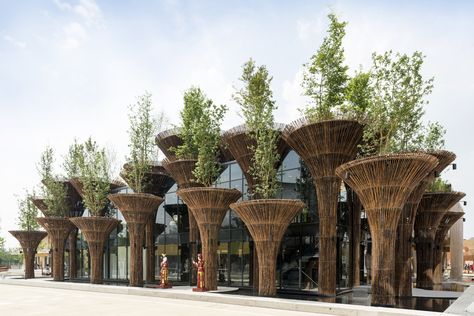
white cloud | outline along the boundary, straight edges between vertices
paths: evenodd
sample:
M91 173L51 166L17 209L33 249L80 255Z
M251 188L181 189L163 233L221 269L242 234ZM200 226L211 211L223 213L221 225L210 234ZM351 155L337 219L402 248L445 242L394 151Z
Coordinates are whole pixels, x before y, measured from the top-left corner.
M303 67L300 67L292 79L288 80L284 80L282 84L282 98L284 102L284 107L280 107L277 116L277 121L285 122L287 123L298 118L300 115L298 109L302 108L307 104L308 100L303 94L303 90L301 86L301 83L303 79Z
M78 4L74 5L70 4L70 3L59 0L55 0L56 5L62 10L72 12L83 19L85 24L89 26L92 25L100 25L103 20L103 16L102 11L98 5L95 0L80 0Z
M16 47L22 49L26 48L27 44L24 42L20 41L9 35L4 35L3 37L5 41L6 41L12 44Z
M86 30L80 23L76 22L72 22L63 27L63 31L65 35L65 38L62 46L67 49L72 49L80 47L86 40L87 38L87 32Z

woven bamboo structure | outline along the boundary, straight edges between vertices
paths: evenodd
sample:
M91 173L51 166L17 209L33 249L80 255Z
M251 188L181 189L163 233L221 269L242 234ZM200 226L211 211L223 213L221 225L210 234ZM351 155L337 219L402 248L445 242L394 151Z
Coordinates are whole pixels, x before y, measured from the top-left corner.
M439 162L432 172L418 184L408 198L402 211L399 222L397 235L396 248L395 283L395 294L401 297L407 297L412 296L412 252L413 238L412 238L416 214L420 201L427 188L432 182L437 174L441 173L456 157L454 153L444 150L439 150L435 151L430 151L426 153L436 157Z
M223 139L228 149L240 167L248 184L248 190L251 195L255 182L255 181L249 172L250 166L254 163L252 162L253 152L251 149L256 146L256 142L249 136L247 125L239 125L227 131L223 135ZM275 128L279 133L277 140L277 152L280 158L275 167L277 170L288 153L290 149L286 142L281 136L281 132L285 126L284 124L276 124ZM253 196L253 198L258 198L257 196Z
M437 230L444 216L450 208L466 195L460 192L435 192L433 193L425 193L422 198L418 207L418 211L416 216L415 223L416 259L417 268L416 279L416 288L433 289L433 258L435 246L435 239Z
M71 184L75 189L80 196L82 199L84 194L83 189L83 185L81 181L77 178L73 178L68 181L71 183ZM112 191L124 186L126 185L122 182L117 180L112 180L109 185L110 191Z
M179 128L174 128L172 129L166 130L159 133L155 138L155 143L160 149L166 157L167 159L172 160L176 160L176 156L172 149L172 148L176 148L183 143L179 135Z
M350 265L349 282L349 286L355 287L360 285L360 253L361 231L361 210L362 206L357 196L353 190L346 184L346 191L348 194L348 203L347 203L350 213L351 222L350 233L350 242L349 255Z
M302 201L298 200L278 199L269 199L265 200L252 200L234 203L229 206L237 213L246 225L256 246L259 263L259 282L258 291L259 295L268 296L272 296L276 294L276 261L280 245L285 232L288 226L295 216L302 210L305 205Z
M129 286L143 286L143 247L145 235L145 227L156 210L163 201L163 198L144 193L137 193L131 194L125 193L109 194L108 197L121 212L127 223L130 239L130 253L131 251L130 261Z
M145 279L146 283L153 283L155 280L155 267L156 263L155 252L155 236L158 236L165 230L166 226L165 224L161 224L155 223L156 217L156 210L155 212L147 223L145 227L145 238L146 258L146 262Z
M172 178L161 164L155 164L150 166L150 171L146 172L143 181L143 185L142 192L151 194L163 197L169 189L173 186L174 182L173 178ZM129 177L130 167L127 162L123 167L120 176L130 185Z
M187 204L189 210L193 215L198 225L201 239L202 249L202 253L205 265L205 287L209 290L217 290L217 276L218 272L217 259L217 253L220 227L230 204L235 202L241 197L242 193L235 189L229 189L209 187L202 188L194 188L180 189L177 193L180 198Z
M342 164L354 159L357 152L357 146L361 142L363 127L358 122L350 120L332 120L310 123L305 117L287 125L283 133L283 137L292 148L300 155L310 170L316 191L318 204L320 241L320 248L318 276L318 294L332 296L336 295L337 239L336 235L337 215L337 206L341 184L341 179L336 176L335 169Z
M15 237L19 241L23 251L24 256L25 268L25 279L33 278L35 277L34 270L34 261L37 248L40 242L47 236L47 232L41 231L23 230L17 230L15 231L9 231L9 233Z
M435 239L435 245L433 257L433 278L434 290L442 290L443 273L442 264L443 248L445 239L449 230L464 214L464 212L452 212L448 211L443 217L440 223L436 232Z
M39 209L44 216L50 216L50 214L48 211L47 205L45 203L43 198L37 197L31 197L31 200L35 206Z
M39 217L41 218L36 218L37 222L48 232L49 238L52 245L53 256L52 260L53 262L52 273L54 281L64 281L64 254L65 242L74 226L67 218L51 217Z
M336 174L356 192L367 214L372 240L372 260L371 264L372 274L372 294L371 301L372 305L395 306L395 294L394 289L395 277L395 246L397 227L404 204L413 190L438 164L438 160L433 156L422 153L407 153L372 157L355 160L340 166L336 170Z
M90 278L90 283L95 284L103 284L103 256L105 244L112 230L116 228L120 221L114 218L106 217L75 217L69 219L74 225L80 229L88 245L91 265Z

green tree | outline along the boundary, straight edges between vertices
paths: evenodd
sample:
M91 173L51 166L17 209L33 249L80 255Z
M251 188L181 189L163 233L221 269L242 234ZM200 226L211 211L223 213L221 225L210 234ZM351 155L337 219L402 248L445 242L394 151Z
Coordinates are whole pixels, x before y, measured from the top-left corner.
M416 52L411 56L398 53L394 55L391 50L381 55L372 54L371 83L371 96L368 111L369 121L364 131L364 153L369 154L382 154L392 152L408 151L422 124L421 119L424 113L423 106L429 102L424 98L432 92L433 84L433 78L424 81L421 71L424 56L420 52Z
M341 113L345 116L351 119L354 119L360 122L366 122L367 110L370 105L371 90L370 81L370 72L362 72L361 70L356 73L354 77L350 78L345 91L345 102L341 106Z
M220 165L217 160L220 149L221 139L221 131L220 126L227 109L225 105L217 105L210 99L198 88L192 88L187 92L192 92L195 98L192 104L192 111L202 115L199 117L194 117L195 122L191 125L192 139L192 144L183 143L184 147L189 148L193 148L197 147L198 151L196 167L193 172L198 182L206 186L211 186L215 179L218 177L221 170ZM185 109L181 112L189 114L185 103Z
M38 171L42 180L42 189L44 201L48 209L47 213L51 216L64 217L69 207L69 203L66 185L61 181L57 175L53 174L54 150L48 146L42 153L38 167Z
M66 175L68 179L75 178L79 177L80 173L80 167L79 165L83 156L83 152L84 148L83 145L78 143L76 138L73 144L69 148L68 153L64 159L63 165Z
M156 130L156 122L152 115L152 97L150 93L146 93L139 97L137 103L130 106L129 120L130 126L128 131L130 139L129 148L130 152L127 158L130 167L127 174L128 184L136 193L141 193L146 184L144 182L146 173L150 171L155 153L155 149L154 138Z
M275 128L273 113L276 107L272 92L270 87L272 79L265 66L256 66L254 61L251 59L243 65L243 72L240 80L244 86L234 94L234 99L240 106L249 132L249 136L255 141L255 146L249 149L253 152L252 159L252 165L249 171L255 181L254 192L252 192L256 197L267 199L275 196L278 191L279 187L277 179L277 171L275 167L280 157L277 153L277 141L278 133Z
M347 85L348 77L347 72L348 68L344 63L344 50L342 45L342 41L345 35L345 27L348 22L339 22L337 16L331 12L328 16L330 22L329 25L328 34L324 39L322 44L317 51L311 58L310 62L304 65L305 68L302 85L304 90L304 94L312 99L312 104L302 110L305 116L312 121L316 121L330 119L334 118L334 110L338 107L342 105L345 99L345 90Z
M419 150L431 151L443 149L445 146L445 141L444 137L446 133L446 129L438 122L428 122L427 126L422 126L414 139L411 144L410 149L414 151Z
M38 215L38 211L36 207L32 201L32 197L36 196L34 190L31 194L26 190L24 198L17 198L17 202L19 211L18 216L18 225L21 230L36 230L39 228L39 224L37 223L36 218Z
M450 183L448 181L444 180L440 177L438 177L431 183L427 189L427 192L450 192L452 191L452 187Z
M194 132L199 121L204 115L204 104L209 101L199 88L195 87L190 87L184 94L184 105L183 109L180 113L181 119L181 125L179 128L179 135L182 141L181 145L174 149L176 155L178 159L194 159L198 158L199 152L199 145L194 140Z
M110 183L109 164L105 149L98 146L96 142L89 138L82 146L83 150L79 155L79 178L83 186L83 200L85 205L89 210L93 216L100 216L102 210L107 207L109 201L107 197L110 190Z

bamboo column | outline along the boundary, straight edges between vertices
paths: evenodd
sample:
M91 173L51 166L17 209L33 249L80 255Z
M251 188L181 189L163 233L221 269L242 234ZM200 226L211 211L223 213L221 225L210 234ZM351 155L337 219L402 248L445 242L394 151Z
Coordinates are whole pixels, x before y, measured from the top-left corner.
M293 219L303 208L305 204L299 200L271 199L266 200L252 200L239 202L231 204L230 207L235 210L246 225L256 246L259 263L259 277L258 294L264 296L274 296L276 293L276 261L281 241L288 226Z
M145 227L150 218L164 200L151 194L141 193L125 194L127 193L118 193L116 194L110 194L108 197L115 205L119 209L126 220L130 238L130 260L129 285L132 286L139 287L143 285L143 248L145 233Z
M413 231L417 209L423 195L427 188L432 182L437 174L441 173L456 157L454 153L442 149L437 151L430 151L426 153L436 157L439 162L435 169L424 179L415 188L408 198L405 204L401 214L398 226L398 237L396 243L396 248L395 281L395 294L401 297L407 297L412 296L412 259Z
M433 257L434 253L436 232L442 219L450 208L466 195L460 192L435 192L433 193L425 193L421 199L415 221L416 258L417 269L416 278L416 287L424 289L433 289Z
M217 259L217 253L220 227L223 219L228 210L231 203L235 202L241 197L242 193L235 189L229 189L206 187L201 188L196 188L180 189L177 193L180 198L188 205L188 208L194 216L198 225L201 238L202 248L202 254L204 262L205 272L205 280L204 285L209 290L217 290L217 276L218 272Z
M39 244L47 235L47 233L43 231L38 231L26 230L24 231L18 230L16 231L9 231L10 235L11 234L19 241L23 251L24 256L25 268L25 279L33 278L35 277L34 268L34 261L37 248Z
M350 286L354 287L356 286L360 286L360 253L361 231L361 205L360 201L354 191L350 189L350 187L346 185L346 192L348 192L348 200L351 199L348 203L351 215L350 247L349 252L350 267L349 282Z
M355 158L358 145L362 139L363 126L356 121L346 120L332 120L310 123L307 119L303 118L288 124L283 132L283 136L287 142L303 159L311 173L316 191L318 204L320 243L318 278L318 292L323 295L330 296L336 296L337 239L336 235L337 217L337 208L341 187L341 179L336 176L335 169L342 164Z
M80 229L86 241L87 241L91 264L90 283L95 284L103 284L103 256L105 244L111 232L116 228L120 221L114 218L106 217L76 217L69 219L74 225Z
M48 232L49 237L52 244L53 256L53 262L52 273L54 281L64 281L64 251L66 239L68 238L70 232L74 227L70 221L66 218L52 217L42 217L40 218L36 218L37 222Z
M433 156L421 153L408 153L372 157L355 160L340 166L336 170L336 174L356 192L367 214L372 240L372 260L371 264L372 276L372 294L371 305L390 306L395 305L394 279L395 273L395 249L396 231L403 206L413 190L434 168L438 164L438 160Z
M456 223L464 214L464 212L458 212L448 211L443 217L441 221L435 236L435 246L433 258L433 276L434 290L442 290L443 272L443 262L442 264L444 242L448 232L454 223Z

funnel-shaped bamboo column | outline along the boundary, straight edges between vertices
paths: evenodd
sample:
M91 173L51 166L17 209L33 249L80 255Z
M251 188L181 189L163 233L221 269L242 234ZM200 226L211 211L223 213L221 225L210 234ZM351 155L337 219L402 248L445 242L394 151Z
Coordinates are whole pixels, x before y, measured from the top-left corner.
M253 164L252 159L254 153L251 148L254 148L256 145L255 141L250 137L248 129L246 125L239 125L227 131L223 135L223 139L226 144L228 149L240 167L248 184L248 190L250 194L252 194L255 181L249 171L251 165ZM288 153L290 149L285 140L281 137L281 133L285 126L284 124L276 124L275 129L280 132L277 141L277 152L280 158L275 167L277 170ZM253 196L254 199L259 197Z
M118 193L116 194L110 194L108 197L121 212L127 223L130 239L130 249L131 253L130 260L130 271L129 281L130 286L143 286L143 248L145 233L145 227L154 213L162 202L164 199L150 194L142 193L127 194L125 193Z
M444 242L448 232L453 225L464 215L464 212L454 212L448 211L443 217L440 223L437 231L435 237L435 246L433 258L433 276L434 290L442 290L442 286L441 286L443 278L442 262L443 250Z
M252 200L234 203L229 206L236 212L246 225L253 239L256 246L259 263L259 282L258 291L259 295L272 296L276 294L276 261L282 238L288 226L295 216L302 210L305 205L302 201L298 200L272 199L266 200Z
M177 193L180 198L185 202L196 220L200 232L202 247L202 255L204 260L205 274L205 287L209 290L217 290L217 274L218 270L217 263L217 252L220 228L226 213L229 209L229 205L235 202L241 197L242 193L235 189L230 189L207 187L197 188L180 189Z
M454 153L444 150L428 151L427 153L436 157L439 162L435 169L417 185L408 198L403 209L399 220L396 245L395 284L395 294L401 297L407 297L412 296L412 249L413 239L412 237L417 209L421 199L427 188L434 179L436 174L441 173L456 157Z
M52 244L53 256L53 267L52 272L54 281L64 281L64 254L65 242L74 226L67 218L51 217L42 217L36 219L39 224L48 232L49 237Z
M47 235L47 233L43 231L37 231L27 230L23 231L19 230L17 231L9 231L10 235L11 234L19 241L23 251L24 256L25 270L25 279L33 278L35 277L34 270L34 261L37 248L39 244Z
M421 199L415 221L416 260L417 264L416 283L416 288L433 289L433 260L436 232L442 219L451 207L466 195L460 192L435 192L433 193L425 193Z
M342 164L354 159L357 152L357 147L362 139L363 126L356 121L346 120L333 120L310 123L304 118L287 125L283 135L288 144L297 152L307 165L312 176L317 195L319 219L320 247L318 277L318 292L323 295L335 296L336 292L337 242L336 234L337 218L337 206L341 185L341 179L336 176L335 169Z
M74 225L80 229L88 245L91 264L90 283L95 284L103 284L103 256L105 244L110 234L120 221L116 219L107 217L76 217L69 219Z
M143 182L142 192L155 195L163 198L167 192L175 183L173 179L161 164L153 164L148 172L146 172ZM156 263L154 249L154 244L156 213L157 209L150 218L150 219L146 226L145 233L146 261L146 269L145 278L147 283L152 283L155 279L155 265ZM127 162L123 167L122 171L120 175L127 183L131 183L128 173L130 167ZM161 234L162 230L158 233Z
M336 170L336 174L344 180L357 194L367 214L372 240L372 296L371 301L372 305L395 306L394 278L395 262L395 249L396 233L399 220L404 204L413 190L438 164L438 160L433 156L421 153L406 153L372 157L355 160L340 166Z

